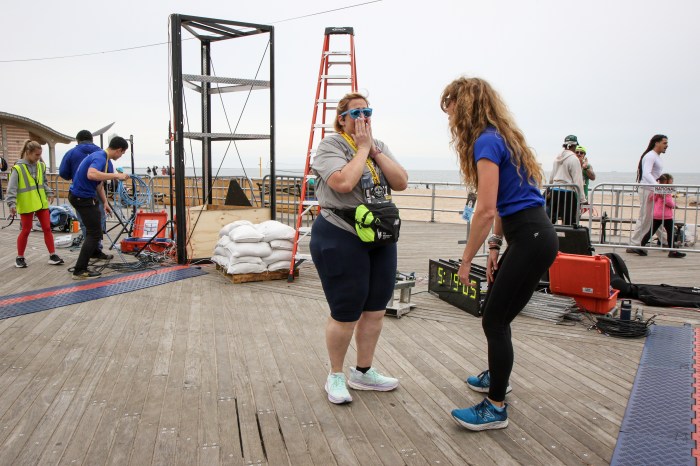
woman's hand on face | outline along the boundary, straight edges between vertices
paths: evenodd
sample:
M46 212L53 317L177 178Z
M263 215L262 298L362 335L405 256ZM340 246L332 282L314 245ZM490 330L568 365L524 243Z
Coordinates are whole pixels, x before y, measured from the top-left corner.
M370 152L372 147L373 143L371 133L371 128L368 120L364 118L358 118L354 124L355 128L355 132L353 138L359 150L360 149L366 149Z

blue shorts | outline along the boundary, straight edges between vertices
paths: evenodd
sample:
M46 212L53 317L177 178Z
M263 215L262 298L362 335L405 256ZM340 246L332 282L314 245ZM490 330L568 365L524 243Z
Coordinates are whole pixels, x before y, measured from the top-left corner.
M356 322L364 311L384 311L394 291L397 263L397 244L380 245L362 242L357 236L332 224L319 215L312 226L310 249L313 261L316 267L334 320L341 322Z

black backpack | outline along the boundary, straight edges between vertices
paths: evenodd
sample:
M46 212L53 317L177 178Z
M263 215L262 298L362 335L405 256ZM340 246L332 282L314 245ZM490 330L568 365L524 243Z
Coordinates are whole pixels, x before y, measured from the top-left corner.
M605 253L604 256L608 257L610 261L610 286L615 289L619 290L619 298L627 298L638 299L638 294L637 285L633 284L631 281L628 269L622 257L615 253Z

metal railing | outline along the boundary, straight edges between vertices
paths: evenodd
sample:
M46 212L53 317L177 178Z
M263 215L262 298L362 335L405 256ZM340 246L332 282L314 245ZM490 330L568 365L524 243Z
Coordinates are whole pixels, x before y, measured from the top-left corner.
M595 185L590 192L590 202L584 209L582 223L587 222L594 246L631 247L645 249L670 251L666 244L672 244L686 252L700 252L700 244L697 240L700 227L700 185L654 185L654 192L645 189L650 185L631 183L604 184ZM653 215L654 202L663 202L663 196L671 194L675 204L672 217L673 225L671 243L668 242L663 226L659 227L657 231L652 231L652 225L647 232L652 238L657 234L657 241L647 245L632 245L632 239L637 222L640 216L641 196L653 196L646 204L650 215ZM663 213L658 220L667 220ZM654 198L654 193L660 196Z

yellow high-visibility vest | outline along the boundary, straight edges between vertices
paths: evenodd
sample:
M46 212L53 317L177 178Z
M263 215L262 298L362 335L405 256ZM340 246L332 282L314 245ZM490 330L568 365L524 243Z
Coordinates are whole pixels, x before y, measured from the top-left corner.
M41 162L37 162L37 175L36 179L31 175L26 164L14 164L13 169L17 171L18 177L18 186L16 202L16 211L20 214L35 212L42 209L48 209L48 201L44 187L45 165Z

